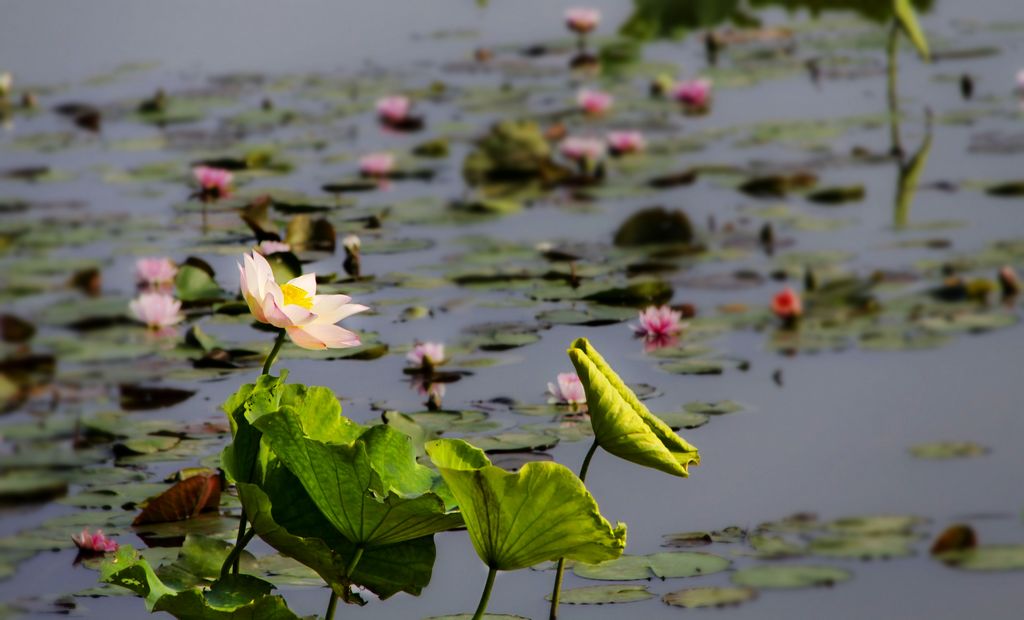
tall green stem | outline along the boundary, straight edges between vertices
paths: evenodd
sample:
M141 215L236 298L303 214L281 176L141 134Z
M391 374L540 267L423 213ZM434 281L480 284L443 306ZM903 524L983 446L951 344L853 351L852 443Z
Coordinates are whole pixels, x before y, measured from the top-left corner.
M272 349L270 353L267 357L264 364L261 375L269 375L272 366L277 357L284 342L286 334L285 330L281 329L278 333Z
M490 567L488 573L486 583L477 608L473 616L473 620L482 620L487 608L489 600L497 572L496 568Z
M889 35L887 49L887 93L890 122L891 150L893 155L901 156L903 152L901 142L899 128L899 105L897 88L898 54L900 29L897 21L893 20Z
M325 615L325 620L333 620L335 613L337 605L338 597L336 593L332 589L330 597L329 602Z
M561 589L563 578L565 558L560 558L557 563L555 580L551 597L551 602L549 616L549 620L556 620L558 609ZM579 478L584 483L592 459L599 445L596 437L587 453L581 467Z

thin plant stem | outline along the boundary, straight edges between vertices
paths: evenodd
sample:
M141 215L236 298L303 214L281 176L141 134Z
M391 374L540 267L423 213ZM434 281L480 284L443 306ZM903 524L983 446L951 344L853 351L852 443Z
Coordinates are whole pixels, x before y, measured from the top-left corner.
M285 339L286 332L282 329L278 333L272 349L265 361L261 375L269 375L271 368L279 353Z
M222 578L228 575L228 573L238 574L240 569L240 564L241 554L246 545L250 542L255 535L255 529L251 528L246 531L247 522L243 508L243 512L240 518L240 523L237 540L234 546L222 565L220 574Z
M899 105L897 88L898 56L900 29L898 24L894 19L889 35L887 49L887 93L890 121L891 151L893 155L902 156L903 151L901 141L899 127Z
M552 592L549 616L549 620L556 620L564 571L565 557L558 559L556 570L556 576ZM592 459L599 445L596 437L583 461L579 476L581 482L585 482L586 476Z
M333 620L335 613L337 605L338 597L337 593L332 589L331 592L329 602L324 618L327 620Z
M497 572L496 568L490 567L484 589L481 596L478 606L473 616L473 620L482 620L487 608Z

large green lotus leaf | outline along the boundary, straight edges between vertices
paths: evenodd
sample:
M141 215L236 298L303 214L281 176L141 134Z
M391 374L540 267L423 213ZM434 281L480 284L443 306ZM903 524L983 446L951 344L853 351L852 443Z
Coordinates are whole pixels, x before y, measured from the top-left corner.
M213 583L208 590L196 587L179 590L170 587L159 579L147 561L130 546L122 546L115 555L104 561L100 568L102 582L124 587L144 598L147 609L151 612L164 611L177 618L192 620L235 620L259 618L269 620L296 620L300 618L288 609L282 597L269 595L274 585L250 575L230 575Z
M911 41L917 50L923 60L928 61L930 57L929 45L923 31L920 26L916 12L910 0L893 0L894 13L897 21L903 31Z
M688 476L688 464L699 465L700 459L697 449L681 438L663 421L652 414L584 337L574 341L567 352L583 385L596 440L602 448L623 459L682 477Z
M492 465L483 451L462 440L441 439L427 443L426 450L458 502L473 544L479 556L489 567L500 570L517 570L550 560L564 558L594 563L610 560L620 556L626 544L626 525L619 522L615 528L601 515L597 504L583 483L567 467L551 462L530 462L514 474Z
M304 429L310 415L286 404L278 411L263 415L253 421L272 451L297 478L326 519L348 540L365 548L389 545L418 538L460 526L462 522L459 513L449 511L443 496L433 491L441 486L435 473L416 463L414 450L408 437L388 426L371 427L351 443L335 443L313 438ZM314 432L324 427L313 422Z

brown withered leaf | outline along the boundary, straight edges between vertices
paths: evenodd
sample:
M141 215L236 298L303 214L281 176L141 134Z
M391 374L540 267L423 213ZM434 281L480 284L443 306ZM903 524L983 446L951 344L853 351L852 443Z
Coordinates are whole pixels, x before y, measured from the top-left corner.
M185 520L198 516L203 511L216 509L220 503L220 495L222 488L222 478L219 473L207 473L189 477L177 483L162 493L147 500L141 512L132 522L134 526Z

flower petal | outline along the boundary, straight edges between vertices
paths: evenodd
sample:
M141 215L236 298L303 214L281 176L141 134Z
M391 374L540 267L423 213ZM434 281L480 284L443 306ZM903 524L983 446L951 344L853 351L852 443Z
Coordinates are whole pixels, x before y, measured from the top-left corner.
M307 293L311 297L315 295L316 287L316 277L314 273L307 273L300 276L289 281L287 284L298 287Z

